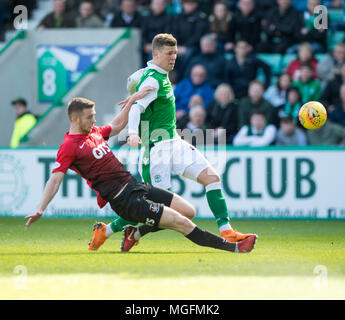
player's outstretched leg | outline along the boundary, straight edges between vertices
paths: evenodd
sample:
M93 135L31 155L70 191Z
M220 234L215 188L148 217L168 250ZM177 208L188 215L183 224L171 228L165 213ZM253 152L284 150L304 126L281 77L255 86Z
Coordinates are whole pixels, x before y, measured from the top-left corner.
M183 234L186 238L200 246L205 246L226 251L242 253L251 251L254 247L256 239L256 235L252 235L241 241L237 242L230 242L208 231L199 229L194 223L171 208L165 207L159 224L159 228L175 230ZM137 240L133 237L138 227L128 227L125 231L124 237L129 236L134 244ZM128 251L133 245L128 250L127 246L124 251Z
M212 212L215 217L221 236L225 239L230 242L237 242L243 240L254 234L245 234L241 233L231 228L227 205L221 189L221 181L219 176L216 172L212 167L208 167L199 174L197 181L205 186L206 190L206 195L209 206Z
M162 189L158 188L152 187L148 197L152 201L160 203L162 199L166 199L166 201L163 201L164 205L170 207L180 213L181 215L186 217L191 220L195 217L196 211L193 205L178 195ZM125 252L130 250L133 246L138 244L140 238L144 236L149 233L164 230L157 227L153 227L143 224L139 226L125 226L123 229L123 237L121 245L121 251ZM167 196L164 196L164 193L170 193L172 198L169 201Z

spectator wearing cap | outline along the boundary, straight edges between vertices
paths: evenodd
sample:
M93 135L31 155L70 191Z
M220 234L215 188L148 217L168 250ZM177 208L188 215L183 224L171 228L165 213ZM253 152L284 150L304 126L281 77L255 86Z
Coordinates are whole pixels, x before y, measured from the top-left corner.
M77 28L103 28L104 24L102 20L95 14L94 13L94 8L92 2L88 1L85 1L80 4L79 9L79 14L76 18L76 24Z
M140 28L142 23L142 18L138 11L137 12L136 1L134 0L122 0L121 5L121 9L117 12L115 13L112 21L110 27L114 28L117 27L129 27Z
M194 65L200 64L204 66L206 70L207 74L207 78L211 86L215 88L221 83L225 82L225 70L224 66L225 64L225 60L224 56L217 51L217 44L215 39L212 34L207 34L202 37L200 41L200 45L201 53L196 56L192 58L186 69L185 76L189 75L191 70Z
M262 69L264 73L265 77L265 87L269 87L271 80L271 68L266 63L259 59L253 54L251 54L251 46L247 42L243 40L239 40L236 44L235 49L235 54L233 58L229 60L226 66L226 77L227 81L231 86L234 90L237 99L247 95L248 87L250 82L256 78L260 69Z
M274 143L277 131L275 126L271 124L267 124L267 120L264 112L259 110L254 110L250 117L250 122L248 125L244 125L236 135L234 138L233 143L234 146L245 146L243 145L252 146L266 146L271 145Z
M284 114L280 119L280 128L277 133L276 140L276 145L285 146L294 145L303 146L307 145L307 138L303 130L297 127L295 122L292 118L292 117Z
M31 113L28 109L26 100L22 98L19 98L11 102L16 116L16 120L14 126L11 138L10 145L11 148L17 148L20 142L21 138L25 136L34 126L36 124L37 120L36 116Z
M43 30L49 28L73 28L77 25L75 25L75 21L71 14L66 13L66 5L64 0L54 0L53 5L53 12L52 12L48 14L42 19L37 28L40 30Z

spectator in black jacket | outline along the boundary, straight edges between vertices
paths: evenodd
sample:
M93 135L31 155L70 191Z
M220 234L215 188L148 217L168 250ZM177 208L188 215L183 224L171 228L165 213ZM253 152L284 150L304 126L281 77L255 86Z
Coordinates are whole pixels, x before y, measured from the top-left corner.
M238 126L238 106L235 100L234 92L231 87L227 84L224 83L219 85L216 89L215 94L215 98L214 102L209 105L206 111L207 113L206 121L209 128L215 129L214 133L215 143L221 140L221 135L225 132L225 139L227 144L231 144L234 136L235 136L239 129ZM220 129L224 129L227 131L224 132Z
M111 23L110 27L131 27L140 28L141 26L141 16L139 13L136 9L136 1L134 0L122 0L121 5L121 10L115 14Z
M340 103L340 89L341 85L345 83L345 62L340 69L340 74L336 75L333 79L328 81L322 93L321 98L322 103L326 106L329 111L333 110L335 105L339 105Z
M271 9L263 20L263 30L267 37L267 41L259 46L259 52L270 52L284 54L289 47L299 42L298 34L302 27L302 23L300 14L296 10L292 8L291 4L291 0L277 0L278 6L279 7Z
M266 63L259 59L253 54L250 53L251 49L250 45L245 41L241 40L236 43L235 49L235 55L228 63L226 67L226 76L227 82L231 85L234 90L236 98L240 98L247 95L249 83L257 77L258 71L260 68L263 70L265 77L265 85L266 89L270 84L271 80L271 68Z
M206 14L198 10L198 0L182 0L183 12L175 17L173 24L173 34L177 40L178 46L178 58L176 62L175 68L179 75L183 75L183 71L189 62L192 57L199 51L199 43L202 36L207 33L208 29L208 22Z
M66 13L66 6L64 0L54 0L53 5L53 12L52 12L48 14L42 19L37 28L40 30L43 30L47 28L73 28L75 27L75 23L74 19L71 15Z
M313 49L313 53L322 53L326 51L327 47L327 29L321 28L315 28L314 22L318 15L314 13L315 7L321 5L320 0L308 0L307 5L307 10L301 14L302 27L299 31L298 36L300 42L309 42ZM288 49L286 53L296 53L298 48L298 43Z
M242 98L239 102L238 111L238 115L239 129L246 125L250 124L250 119L251 115L254 110L258 110L263 111L265 115L268 123L272 124L277 125L278 118L277 115L277 111L268 101L263 98L264 88L263 84L257 80L253 80L249 86L248 92L248 96Z
M340 98L338 103L335 107L329 114L329 120L331 120L331 121L339 124L345 127L345 83L344 83L340 86L339 93Z
M229 42L230 23L233 18L233 13L230 11L225 3L221 1L217 1L214 5L212 14L209 17L209 30L214 36L217 42L217 46L220 52L233 50L234 44Z
M215 39L212 34L208 34L201 37L200 43L201 53L193 58L191 60L186 69L185 78L189 75L191 70L194 65L201 64L206 68L208 80L211 86L215 88L221 83L225 81L225 71L224 67L225 63L225 59L223 55L217 52L217 44Z
M236 11L230 24L229 31L229 42L233 44L239 39L245 40L253 47L254 51L260 42L261 30L261 18L256 9L254 0L240 0L239 2L238 11Z
M171 23L172 25L171 17L167 15L166 10L166 0L152 0L150 6L150 11L149 15L142 18L142 25L141 29L143 52L143 62L145 62L150 59L151 59L152 55L152 40L156 34L163 33L171 33Z

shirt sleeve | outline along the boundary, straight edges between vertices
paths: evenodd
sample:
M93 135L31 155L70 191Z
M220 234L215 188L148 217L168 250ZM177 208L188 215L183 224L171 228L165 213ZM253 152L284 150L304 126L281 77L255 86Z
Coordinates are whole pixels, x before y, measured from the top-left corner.
M136 90L136 87L140 80L145 70L145 68L143 68L138 70L128 77L127 82L127 90L130 95L134 94Z
M148 86L156 88L157 89L150 92L144 97L143 98L136 101L137 103L138 104L143 107L143 111L147 108L150 103L156 99L157 99L159 87L159 84L157 80L152 77L149 77L143 81L138 90L139 91L143 88Z
M111 125L107 124L109 125L102 126L104 127L99 127L99 129L100 133L105 140L108 140L109 139L112 128Z
M71 144L62 144L59 149L57 155L56 161L53 168L52 172L61 172L65 173L69 169L73 162L75 158L74 152L73 148Z
M142 109L144 108L137 104L133 105L129 113L128 128L128 134L138 134L138 129L140 121L140 115L142 111Z

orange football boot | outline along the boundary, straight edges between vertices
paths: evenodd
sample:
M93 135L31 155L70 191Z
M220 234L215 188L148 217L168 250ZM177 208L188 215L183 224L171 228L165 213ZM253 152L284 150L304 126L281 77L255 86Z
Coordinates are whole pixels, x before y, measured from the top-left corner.
M93 227L94 234L89 244L89 250L93 250L95 251L99 249L107 239L106 235L105 234L106 228L106 224L105 224L101 222L97 222Z
M229 242L236 242L241 241L254 234L244 234L239 232L235 229L229 229L231 230L226 230L221 232L221 237L223 238Z

